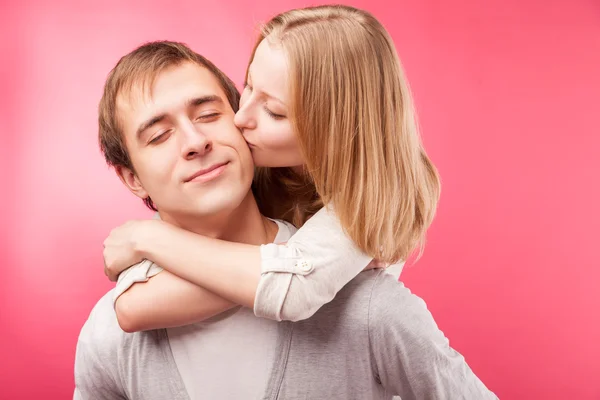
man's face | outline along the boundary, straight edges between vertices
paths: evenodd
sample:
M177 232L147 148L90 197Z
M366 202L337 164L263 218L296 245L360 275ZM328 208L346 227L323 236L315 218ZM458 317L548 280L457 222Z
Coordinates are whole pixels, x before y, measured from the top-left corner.
M223 211L235 210L248 194L253 176L252 158L247 145L238 129L233 123L234 113L219 82L210 71L196 64L190 62L168 68L159 75L150 91L145 92L141 85L134 86L130 95L118 96L117 109L123 129L125 141L136 174L123 167L118 170L120 177L129 189L140 198L150 197L162 216L211 216Z

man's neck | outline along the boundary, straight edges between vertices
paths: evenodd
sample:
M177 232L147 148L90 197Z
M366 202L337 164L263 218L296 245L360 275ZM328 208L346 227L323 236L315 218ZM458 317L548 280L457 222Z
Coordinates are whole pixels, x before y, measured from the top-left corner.
M198 217L187 215L176 215L161 213L161 218L165 221L181 228L204 236L235 242L258 245L273 242L278 230L276 223L261 215L253 195L250 191L247 196L238 207L233 210L227 210L215 215Z

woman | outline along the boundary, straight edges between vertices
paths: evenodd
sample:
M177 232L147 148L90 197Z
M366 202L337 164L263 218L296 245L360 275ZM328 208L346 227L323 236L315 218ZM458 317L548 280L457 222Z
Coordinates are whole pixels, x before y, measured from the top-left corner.
M105 261L108 275L113 279L122 271L143 259L151 260L173 274L197 285L196 293L174 297L174 290L165 290L160 296L165 307L158 309L147 299L156 298L158 288L141 285L116 299L116 308L120 323L131 331L183 325L206 319L237 304L254 308L255 315L278 320L298 320L310 317L374 259L386 264L398 263L422 246L439 198L439 178L419 139L412 101L393 42L381 24L367 12L346 6L321 6L284 12L265 25L254 49L247 72L245 86L235 119L250 147L257 169L253 190L263 215L292 222L301 228L286 244L257 246L226 242L193 234L157 221L131 221L112 231L105 243ZM131 286L130 281L119 293Z

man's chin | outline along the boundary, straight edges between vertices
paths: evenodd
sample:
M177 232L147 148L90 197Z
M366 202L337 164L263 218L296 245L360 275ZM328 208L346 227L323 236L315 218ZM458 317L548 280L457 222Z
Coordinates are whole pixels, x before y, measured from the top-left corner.
M199 217L208 217L231 213L238 209L243 203L247 196L246 193L241 193L224 192L210 196L205 196L199 201L195 202L194 206L190 210L191 213Z

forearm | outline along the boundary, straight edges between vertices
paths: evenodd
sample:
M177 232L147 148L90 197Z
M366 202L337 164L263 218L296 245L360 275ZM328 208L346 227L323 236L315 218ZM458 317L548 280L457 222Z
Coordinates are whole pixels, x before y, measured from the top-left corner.
M211 317L229 309L236 305L203 288L193 284L166 271L164 271L144 282L136 283L116 300L115 309L120 326L125 332L134 332L155 329L181 326L201 321Z
M158 229L148 229L145 240L140 241L140 256L152 261L174 274L233 302L254 309L256 316L277 320L301 320L310 317L322 306L332 300L336 293L369 264L372 258L363 253L344 232L333 212L322 209L288 240L287 246L278 245L256 246L211 239L165 224L160 225Z
M205 237L164 224L161 228L153 231L148 239L144 241L144 247L139 249L141 255L159 265L168 271L195 285L202 287L215 296L220 296L233 303L253 308L257 289L261 274L261 267L260 246L229 242Z

